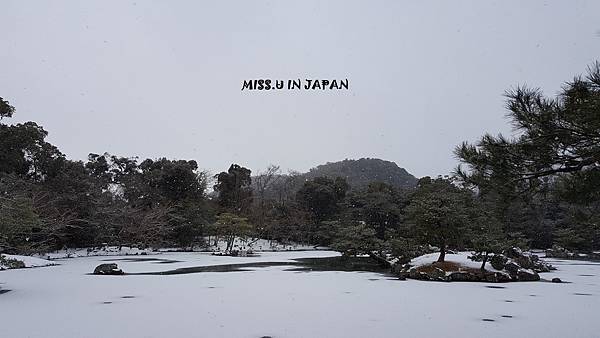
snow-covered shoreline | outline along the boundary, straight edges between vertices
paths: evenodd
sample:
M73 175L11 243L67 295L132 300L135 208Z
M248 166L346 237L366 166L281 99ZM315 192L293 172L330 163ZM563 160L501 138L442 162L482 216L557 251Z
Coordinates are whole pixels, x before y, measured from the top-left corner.
M136 247L124 246L105 246L85 248L71 248L45 253L32 255L35 257L50 260L82 257L105 256L120 256L153 255L169 252L224 252L226 249L226 242L222 240L215 242L213 238L205 238L207 245L190 248L167 247L161 248L151 248L141 249ZM261 239L248 239L236 238L234 242L233 248L238 249L251 250L257 252L305 251L322 250L328 250L328 248L296 243L280 243L276 241Z
M4 259L10 260L14 260L18 262L22 262L23 266L18 268L27 268L42 267L56 265L56 263L49 260L43 259L37 257L18 255L0 254ZM4 264L0 261L0 270L12 269L16 267L14 267L10 264Z

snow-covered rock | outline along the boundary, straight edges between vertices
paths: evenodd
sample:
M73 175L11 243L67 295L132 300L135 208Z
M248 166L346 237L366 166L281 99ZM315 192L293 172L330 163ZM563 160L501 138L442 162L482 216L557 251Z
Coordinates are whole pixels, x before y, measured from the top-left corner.
M534 271L530 269L520 268L517 272L517 276L519 281L538 281L540 280L540 276Z
M119 269L117 264L115 263L104 263L106 264L101 264L99 265L95 268L93 273L97 275L122 275L125 273L120 269Z
M56 263L45 259L41 259L36 257L16 255L1 254L2 259L0 259L0 270L10 269L15 268L29 268L56 265Z

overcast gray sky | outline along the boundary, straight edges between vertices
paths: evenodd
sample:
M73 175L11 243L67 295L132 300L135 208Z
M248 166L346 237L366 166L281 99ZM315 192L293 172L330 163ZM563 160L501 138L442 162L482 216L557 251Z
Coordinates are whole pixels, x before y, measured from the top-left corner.
M463 140L474 141L485 132L511 134L505 116L503 92L512 86L525 83L542 88L547 94L555 94L563 82L584 71L587 65L600 58L600 1L205 1L14 1L3 1L0 13L0 94L18 109L13 122L38 121L50 134L48 139L72 159L85 159L90 152L130 156L196 159L201 167L216 172L235 162L257 171L274 162L284 169L306 170L318 164L348 158L375 157L394 161L416 176L446 174L458 164L451 151ZM244 79L349 78L349 91L304 91L256 92L240 91Z

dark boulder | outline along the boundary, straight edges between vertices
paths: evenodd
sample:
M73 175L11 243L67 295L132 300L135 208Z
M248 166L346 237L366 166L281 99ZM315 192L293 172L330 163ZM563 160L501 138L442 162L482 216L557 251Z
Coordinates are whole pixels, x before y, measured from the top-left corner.
M94 274L99 275L122 275L125 273L120 269L119 269L116 263L109 263L107 264L101 264L97 266L94 270Z
M562 283L562 280L559 278L552 278L551 282L556 283Z
M430 279L435 280L444 281L446 276L446 275L445 271L439 268L435 267L429 274Z
M428 274L424 272L419 271L416 269L411 269L409 272L409 278L419 280L430 280L430 278Z
M540 277L535 271L527 269L519 269L517 272L517 277L519 281L539 281Z
M509 275L503 272L491 272L485 274L484 278L486 282L499 283L509 282L513 279Z
M512 276L516 276L518 271L521 267L516 263L513 261L508 261L510 262L506 263L504 269Z
M554 268L549 264L540 259L537 255L522 252L519 248L511 248L504 251L504 255L514 261L518 265L522 268L526 269L530 269L536 272L548 272Z
M404 272L402 272L396 275L399 280L406 280L408 276L408 273Z
M532 269L537 272L548 272L552 270L553 268L553 267L546 263L541 261L537 261L539 262L535 262Z
M391 273L395 274L397 275L407 271L410 267L409 265L405 264L397 263L393 263L395 264L392 264L390 269Z
M479 277L474 274L471 273L466 271L456 271L458 272L453 272L448 275L447 277L448 281L457 281L461 282L474 281L478 281Z

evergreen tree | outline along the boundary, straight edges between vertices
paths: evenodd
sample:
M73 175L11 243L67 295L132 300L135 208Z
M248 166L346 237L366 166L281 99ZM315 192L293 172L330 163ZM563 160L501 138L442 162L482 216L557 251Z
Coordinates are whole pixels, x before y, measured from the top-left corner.
M231 213L222 213L216 217L216 221L211 227L211 232L218 237L223 238L226 242L226 252L231 253L233 249L233 245L236 238L244 238L250 234L253 228L251 224L249 224L248 219Z
M470 258L482 262L481 270L485 270L485 266L491 254L499 254L511 245L511 244L503 230L502 225L495 217L489 208L484 207L481 203L476 206L472 210L472 222L469 227L470 238L472 246L473 254Z
M370 184L364 189L351 192L348 196L344 206L350 215L351 220L362 221L373 228L376 232L377 238L384 241L388 238L389 232L397 232L402 218L402 209L405 203L403 196L393 187L387 184L380 182L375 182Z
M469 221L470 209L473 201L471 192L456 186L451 179L442 178L433 179L427 177L421 178L407 208L409 219L414 225L416 233L423 242L436 245L440 248L439 262L444 262L446 250L449 245L459 246L465 240L466 228Z
M600 104L600 62L589 67L586 77L579 76L564 85L559 95L553 98L546 97L540 90L523 86L507 92L508 116L517 133L515 138L509 139L501 135L495 137L488 134L475 144L463 143L454 152L467 168L458 167L457 173L464 183L476 187L481 198L493 203L498 207L496 213L506 232L521 231L528 235L534 245L550 245L554 225L564 222L567 208L564 202L578 205L575 209L597 208L600 198ZM598 232L594 222L589 217L587 221L579 219L580 223L590 224L590 228L582 232L588 241L593 241L592 234ZM564 238L568 226L556 235ZM553 196L559 200L551 200L546 196Z
M15 110L15 108L9 104L9 102L0 97L0 120L3 118L11 118Z
M252 202L251 170L240 166L236 164L232 164L227 172L222 172L216 175L217 182L214 187L214 189L218 194L218 203L222 208L238 213L246 213Z
M339 177L333 179L326 177L318 177L305 182L301 189L296 193L296 199L300 205L302 207L313 215L316 224L326 220L339 211L339 204L344 198L349 187L344 179Z
M359 223L346 227L342 227L338 225L335 227L338 229L330 248L342 253L343 256L354 256L366 254L372 255L374 251L380 251L383 245L382 241L376 237L376 231L372 228L363 223Z

